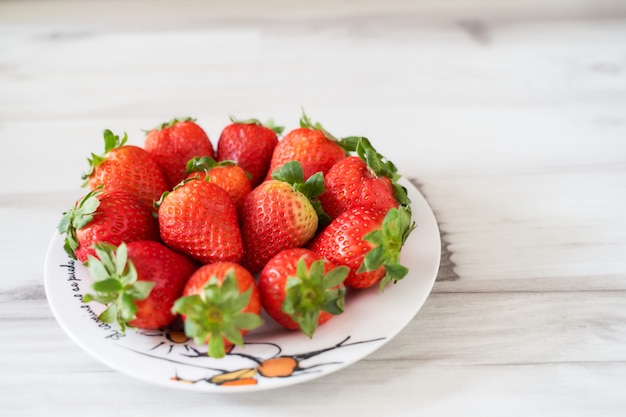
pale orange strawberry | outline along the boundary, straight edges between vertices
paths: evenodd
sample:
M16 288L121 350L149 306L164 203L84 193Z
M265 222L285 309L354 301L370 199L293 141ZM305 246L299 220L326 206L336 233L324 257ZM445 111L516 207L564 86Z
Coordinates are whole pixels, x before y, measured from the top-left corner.
M188 162L187 166L188 178L196 177L202 179L208 177L211 182L219 186L229 193L237 209L240 210L244 200L251 191L252 187L248 176L243 169L232 161L222 161L218 162L210 157L204 157L200 158L194 158Z

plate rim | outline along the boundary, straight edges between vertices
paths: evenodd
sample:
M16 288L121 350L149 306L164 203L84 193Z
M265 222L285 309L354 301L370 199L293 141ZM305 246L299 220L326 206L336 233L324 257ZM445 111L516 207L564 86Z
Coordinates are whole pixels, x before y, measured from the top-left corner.
M430 261L430 270L422 273L428 278L419 277L427 281L421 284L426 286L419 292L423 295L409 317L405 317L394 330L385 332L385 337L379 340L354 360L347 360L330 369L324 370L316 374L300 375L296 378L288 378L282 379L283 383L269 383L256 385L224 387L210 384L185 384L163 379L154 380L132 369L123 368L119 362L109 357L101 355L93 345L77 334L69 323L69 319L59 305L53 301L55 292L49 270L54 256L59 254L58 241L61 237L56 230L49 242L45 257L44 270L44 285L47 301L57 322L70 339L93 358L114 370L137 379L160 386L177 389L225 394L262 391L300 384L326 376L359 362L381 348L397 336L417 315L432 292L441 264L441 234L436 216L426 198L410 179L403 177L398 182L408 189L411 200L411 209L419 207L419 212L422 217L415 230L412 234L420 232L420 223L423 229L425 223L430 228L431 235L427 237L435 240L428 243L433 246ZM376 285L368 290L356 290L364 293L368 291L373 292L378 289ZM74 267L85 268L75 260ZM397 285L401 285L405 282L401 280ZM291 334L288 330L284 330L285 334ZM67 257L68 263L73 260ZM245 340L249 342L249 335Z

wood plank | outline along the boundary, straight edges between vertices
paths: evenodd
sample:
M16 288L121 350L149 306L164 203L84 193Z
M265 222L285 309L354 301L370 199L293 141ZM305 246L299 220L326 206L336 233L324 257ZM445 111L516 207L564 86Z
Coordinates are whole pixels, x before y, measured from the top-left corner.
M626 291L598 292L589 291L572 293L550 292L482 293L433 293L413 321L392 341L367 359L372 361L430 363L445 366L507 366L531 364L626 362L626 351L622 348L626 342L626 313L622 307ZM47 308L46 300L40 299L32 300L6 299L13 293L3 292L0 308L0 331L11 336L12 351L2 353L4 366L24 366L28 369L45 369L51 356L72 360L62 352L74 343L68 339L64 341ZM13 361L25 352L38 349L48 339L56 341L47 345L46 354L31 358L26 366ZM5 350L9 340L2 342Z
M144 1L128 1L126 18L110 25L113 14L99 1L10 2L0 2L0 138L12 145L0 154L0 259L3 270L0 291L0 401L7 415L109 415L112 409L134 415L215 413L233 415L400 415L458 416L513 415L622 416L626 407L626 309L626 217L626 116L626 29L622 3L614 0L498 3L492 0L471 0L453 9L450 1L401 1L333 2L332 8L295 1L275 14L258 6L237 12L234 2L217 7L212 16L162 2L141 16L146 25L136 23ZM414 178L439 219L443 248L442 266L433 291L421 311L397 337L365 359L331 376L276 391L238 396L206 395L154 387L109 369L76 346L54 320L43 291L43 259L60 215L80 194L80 179L89 153L102 149L101 130L128 131L134 144L141 144L142 131L174 116L194 115L215 139L231 114L269 118L295 128L302 106L336 135L367 134L408 178ZM154 27L172 9L187 20L173 23L166 32ZM607 19L566 20L581 14L611 16ZM178 59L163 62L163 52L176 50ZM35 166L48 166L43 175Z
M435 179L421 187L439 220L444 247L444 257L454 264L447 270L447 281L437 288L442 291L561 291L626 289L624 255L626 251L626 221L623 215L626 210L626 174L598 169L574 173L511 176L503 175L483 181L478 177Z
M159 28L186 27L207 24L217 25L227 23L231 25L262 22L269 23L314 23L342 20L360 21L368 19L384 20L393 17L400 17L424 20L467 19L479 17L483 19L536 20L571 18L585 19L592 18L607 18L626 13L625 5L618 0L578 0L573 3L567 0L554 0L548 3L538 0L500 2L496 0L468 0L461 2L453 0L424 0L417 2L406 0L371 0L355 2L344 0L319 0L315 3L298 0L286 2L279 0L267 0L261 5L253 0L238 0L227 2L192 0L179 0L175 2L154 2L143 0L129 0L124 2L124 14L120 15L117 2L100 1L78 2L69 0L43 1L32 1L4 0L0 5L0 23L40 24L109 25L121 25L141 21L142 25Z

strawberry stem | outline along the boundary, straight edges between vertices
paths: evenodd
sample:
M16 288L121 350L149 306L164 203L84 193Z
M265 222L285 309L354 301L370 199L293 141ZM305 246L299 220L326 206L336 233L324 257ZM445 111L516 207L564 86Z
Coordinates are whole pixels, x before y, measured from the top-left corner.
M340 142L337 138L329 132L318 122L313 123L309 117L308 117L303 108L302 109L302 115L300 121L300 127L314 130L318 130L322 132L326 138L334 142Z
M97 318L106 323L118 322L123 333L128 323L136 318L137 308L135 301L142 300L148 297L155 283L147 281L139 281L136 269L132 261L128 257L126 244L122 243L118 247L104 242L99 242L94 245L97 257L90 255L86 265L88 270L95 281L92 285L95 294L85 294L82 301L86 303L94 301L108 306Z
M410 234L416 227L415 222L411 222L411 210L407 207L402 206L398 208L391 208L387 213L383 221L381 228L373 231L365 235L363 239L370 242L376 246L366 255L357 273L372 271L384 265L385 270L385 274L380 282L380 290L383 291L387 284L393 281L394 284L408 274L408 268L400 264L400 256L401 250Z
M396 182L402 177L398 173L395 165L377 151L366 137L359 137L355 149L358 156L363 160L376 176L381 177L387 177L391 181L394 194L394 196L400 205L407 206L411 203L410 202L406 188Z
M215 275L208 280L200 293L179 298L175 303L172 309L173 312L185 315L185 332L187 336L193 338L196 343L200 345L209 344L208 355L215 358L221 358L225 356L225 346L224 339L238 346L243 346L243 338L241 330L251 330L260 326L263 322L258 314L243 312L251 297L252 287L243 293L239 292L234 272L231 268L227 273L221 285Z
M278 135L282 134L284 130L284 126L277 126L273 119L269 119L266 123L263 123L259 120L254 118L248 119L238 119L234 116L230 114L229 118L232 123L239 124L252 124L268 128L273 131Z
M98 196L101 192L101 186L87 193L74 207L63 213L60 221L57 227L58 232L65 235L64 243L63 247L65 251L72 259L76 259L75 252L79 245L76 231L88 225L93 219L94 215L100 204Z
M100 155L96 155L95 153L92 153L90 158L87 158L88 164L89 164L88 171L82 175L81 179L85 180L82 186L85 187L88 185L88 179L93 173L96 167L102 163L105 159L106 154L112 150L121 147L125 145L128 139L127 133L125 131L123 138L120 139L120 137L114 134L110 130L106 129L103 133L103 135L105 146L104 154Z
M205 156L201 157L195 157L189 160L186 166L186 171L188 175L194 172L207 172L213 168L220 166L231 166L237 164L233 161L227 160L221 161L217 161L213 158L209 156Z
M190 117L187 117L183 118L174 118L157 126L154 130L162 130L164 129L173 127L175 124L180 123L187 122L191 122L195 123L197 119Z
M345 151L349 153L351 152L355 152L359 143L363 137L359 136L349 136L340 139L339 144Z
M285 289L286 295L282 308L299 326L302 332L311 338L317 328L320 312L325 311L333 315L341 314L345 308L345 295L346 291L342 284L349 272L349 268L345 266L336 267L324 275L324 260L317 260L307 269L304 257L298 260L296 275L288 278Z
M325 186L324 179L322 172L318 172L312 175L305 181L303 169L301 163L296 160L292 160L272 172L272 179L285 182L291 185L295 191L299 192L306 196L313 206L318 216L319 220L322 224L326 224L330 222L330 217L324 211L318 198L324 191Z
M347 153L345 154L356 151L358 143L363 138L359 136L350 136L339 139L328 131L318 122L313 123L302 108L302 115L300 121L300 127L305 128L321 131L327 139L336 143Z

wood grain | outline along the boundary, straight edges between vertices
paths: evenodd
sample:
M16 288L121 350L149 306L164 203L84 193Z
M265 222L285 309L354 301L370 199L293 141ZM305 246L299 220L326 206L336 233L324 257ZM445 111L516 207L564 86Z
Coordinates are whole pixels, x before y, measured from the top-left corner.
M623 416L626 409L626 216L626 14L620 1L497 2L323 1L324 7L302 2L268 2L285 6L277 14L253 1L246 10L222 3L211 10L202 2L160 2L144 14L145 1L132 0L120 16L120 2L0 1L0 175L0 405L5 415L183 415L319 416L340 414L415 416ZM431 296L409 325L387 345L353 366L321 379L275 391L240 396L196 394L149 385L114 371L82 351L59 327L48 306L43 285L43 265L49 243L61 214L82 194L80 177L90 153L102 151L102 129L129 133L130 143L142 145L143 131L175 116L195 116L215 143L230 114L275 120L289 128L296 127L302 109L338 136L366 135L425 196L439 223L442 245L441 266Z

